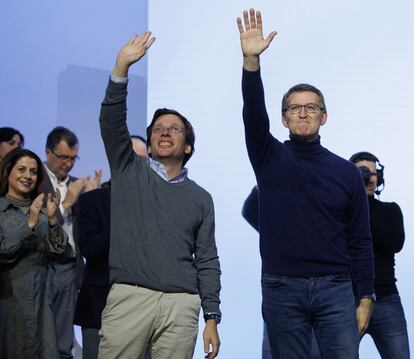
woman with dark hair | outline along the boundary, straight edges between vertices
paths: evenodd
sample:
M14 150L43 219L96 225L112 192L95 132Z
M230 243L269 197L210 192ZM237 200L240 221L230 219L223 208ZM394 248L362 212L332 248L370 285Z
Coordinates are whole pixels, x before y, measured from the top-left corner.
M49 192L46 201L46 205L43 209L44 194L38 194L38 188L43 178L42 162L36 154L26 149L19 148L7 153L0 165L0 338L0 358L58 358L57 342L54 316L50 304L51 297L50 276L48 269L48 260L51 255L64 255L72 250L67 241L67 237L57 221L57 211L60 201L60 195L58 190L54 199Z
M13 128L9 127L1 127L0 130L0 163L6 155L11 151L16 148L23 147L24 143L24 138L22 134L17 130Z

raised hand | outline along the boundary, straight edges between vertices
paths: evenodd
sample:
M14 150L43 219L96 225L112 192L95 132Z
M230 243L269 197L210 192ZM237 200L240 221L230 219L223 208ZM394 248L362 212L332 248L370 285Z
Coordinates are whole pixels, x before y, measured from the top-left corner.
M273 31L269 34L266 39L263 36L262 23L262 19L260 11L255 11L253 8L248 11L243 11L244 28L240 17L237 18L237 24L239 29L242 52L244 57L244 66L247 71L256 71L259 67L259 55L268 48L271 42L278 32Z
M70 183L65 197L62 203L62 205L65 210L75 204L79 196L86 188L91 177L87 176L86 176Z
M35 226L39 223L39 216L41 208L42 208L44 195L43 193L40 193L34 200L31 205L29 210L28 227L33 230Z
M101 183L102 174L102 170L97 170L99 171L95 171L95 175L88 183L85 189L85 193L86 192L99 188L99 187Z
M57 221L57 212L59 207L61 196L60 192L58 188L57 187L55 191L56 195L54 198L51 193L48 193L47 202L47 209L48 221L51 226L55 225Z
M127 43L122 47L117 56L116 63L112 73L113 76L122 77L126 77L128 74L128 70L131 65L138 61L144 56L155 40L155 38L151 36L151 32L145 32L139 36L136 34L133 35Z

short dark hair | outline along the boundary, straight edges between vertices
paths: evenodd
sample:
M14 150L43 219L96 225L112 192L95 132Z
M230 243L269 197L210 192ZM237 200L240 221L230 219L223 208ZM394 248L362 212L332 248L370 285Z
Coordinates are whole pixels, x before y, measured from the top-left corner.
M8 153L3 159L0 165L0 196L5 196L8 191L8 179L11 172L16 163L20 158L25 157L29 157L35 159L38 167L37 172L37 180L33 192L29 195L33 200L39 193L39 187L42 182L44 178L44 172L42 162L40 158L33 152L27 149L20 148L16 148Z
M185 129L185 138L186 144L191 145L191 152L188 154L184 153L183 166L184 166L194 153L195 149L194 145L195 143L195 133L193 127L189 121L181 114L176 110L164 108L161 108L156 110L153 116L152 120L150 124L147 128L147 146L148 148L151 144L152 127L153 127L155 122L160 116L170 114L174 115L181 119L184 125Z
M56 147L62 140L66 142L70 148L72 148L78 144L79 142L77 137L72 131L67 128L61 126L57 126L59 127L56 127L48 134L46 142L46 148L52 151L54 151Z
M20 138L21 143L21 147L23 147L24 143L24 136L16 129L9 127L1 127L0 130L0 142L4 142L9 141L13 138L13 136L17 134Z
M355 163L355 164L359 162L364 160L376 163L378 163L380 162L378 158L376 156L369 152L365 151L361 151L354 154L350 157L349 161Z
M321 110L324 114L327 110L325 103L324 97L321 91L313 85L301 83L294 86L289 89L284 95L282 100L281 111L283 115L287 110L288 104L288 100L289 96L296 92L302 92L309 91L315 93L319 97Z

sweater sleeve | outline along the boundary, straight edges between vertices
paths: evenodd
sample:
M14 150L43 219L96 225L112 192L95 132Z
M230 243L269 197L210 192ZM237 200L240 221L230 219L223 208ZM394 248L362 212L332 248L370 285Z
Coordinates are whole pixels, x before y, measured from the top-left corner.
M392 254L397 253L403 248L405 237L403 220L403 216L400 207L395 203L389 203L377 202L379 206L370 205L371 215L371 228L374 247L379 249L383 252ZM370 203L374 201L370 201Z
M349 228L348 232L349 244L349 254L351 258L351 267L353 278L357 291L358 297L374 294L374 268L372 242L370 232L368 203L364 185L360 175L357 172L354 176L354 186L351 198L349 212Z
M101 105L100 120L101 133L110 167L111 173L121 171L127 167L134 158L134 154L130 137L126 122L127 116L126 100L127 94L127 83L115 83L110 79L106 90L105 97Z
M214 235L215 229L213 201L210 196L210 203L207 209L198 231L195 243L195 265L197 272L198 287L201 299L201 303L204 313L221 313L219 307L220 301L219 296L221 288L220 279L221 272Z
M12 234L6 236L0 224L0 264L8 264L18 260L20 256L20 252L26 248L30 248L36 246L37 244L35 232L31 230L25 221L16 226Z
M266 162L270 155L274 138L269 131L269 118L266 110L263 84L260 75L260 70L254 72L250 72L243 69L242 84L243 104L243 119L244 123L246 144L250 160L254 169L258 168Z

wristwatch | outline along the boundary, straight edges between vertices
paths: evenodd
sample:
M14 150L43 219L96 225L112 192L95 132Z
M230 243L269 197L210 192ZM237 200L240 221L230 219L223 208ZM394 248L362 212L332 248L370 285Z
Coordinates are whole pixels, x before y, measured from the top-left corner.
M206 323L208 319L209 320L215 320L218 325L221 321L221 315L218 313L205 313L204 315L204 319Z
M376 297L375 293L371 293L373 294L361 296L359 299L361 300L362 299L370 299L374 302L376 301Z

